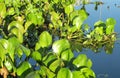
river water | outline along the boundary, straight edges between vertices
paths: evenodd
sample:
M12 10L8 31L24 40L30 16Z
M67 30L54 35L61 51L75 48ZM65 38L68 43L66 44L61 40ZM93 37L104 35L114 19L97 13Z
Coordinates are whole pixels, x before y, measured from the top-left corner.
M99 53L95 53L89 50L87 51L82 52L83 55L83 53L87 54L87 55L93 62L93 68L91 68L95 71L97 78L120 78L120 44L116 44L119 42L120 42L120 40L118 40L115 45L114 48L113 53L111 54L107 54L103 51L102 51ZM94 27L93 26L96 21L100 20L100 19L104 21L108 18L111 17L115 19L117 23L115 27L115 32L117 32L119 37L120 37L119 33L120 35L120 0L100 0L104 2L104 4L103 5L99 5L98 8L98 10L96 10L94 9L95 5L96 4L91 4L85 5L87 12L90 14L88 18L85 22L86 24L87 22L90 26ZM82 6L78 6L76 8L78 9ZM94 1L98 1L96 0L91 0Z

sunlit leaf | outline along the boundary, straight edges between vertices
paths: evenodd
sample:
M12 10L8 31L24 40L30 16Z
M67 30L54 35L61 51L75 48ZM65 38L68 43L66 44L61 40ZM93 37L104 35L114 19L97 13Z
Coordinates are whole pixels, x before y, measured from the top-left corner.
M17 69L17 75L20 76L28 69L32 67L31 66L29 62L23 62Z
M90 68L92 67L92 63L91 59L88 59L87 63L87 67Z
M56 54L60 55L60 53L70 48L70 44L69 44L68 40L64 39L59 40L54 42L52 48L54 53L56 53Z
M37 61L40 61L42 58L41 54L39 53L41 52L36 51L32 53L32 58Z
M8 70L11 71L12 70L12 66L10 62L7 60L7 62L6 60L4 64Z
M37 72L29 72L31 73L27 74L25 78L41 78Z
M14 28L16 27L21 33L22 35L24 32L24 28L21 22L17 21L13 21L9 24L8 29L8 31L10 31Z
M54 54L50 52L43 58L43 62L46 66L50 66L48 65L50 64L55 60L58 58L54 55L52 55Z
M73 78L86 78L82 72L78 71L73 71L72 74L73 74Z
M6 7L4 3L0 3L0 17L4 18L6 14Z
M54 61L50 64L49 69L53 71L54 73L59 66L60 66L61 60L56 60Z
M69 15L74 9L73 5L67 5L69 6L65 7L65 13Z
M20 45L21 48L26 55L27 56L31 55L30 54L30 49L25 47L22 45Z
M5 50L1 44L0 45L0 59L3 61L5 58L6 51Z
M96 78L95 74L91 69L87 68L83 68L80 70L83 74L84 73L85 78L91 78L89 77Z
M62 68L58 71L57 78L73 78L72 72L67 68Z
M15 13L14 8L9 8L7 12L8 15L14 15Z
M79 54L73 61L73 63L76 67L85 66L87 65L87 56L84 54Z
M111 18L108 18L106 21L106 34L112 34L110 33L114 32L114 27L116 23L115 19Z
M69 49L70 50L67 50L63 52L62 51L61 58L66 61L70 61L73 57L74 56L73 52Z
M55 76L55 74L48 68L44 66L41 66L41 70L39 70L40 75L42 75L42 78L43 78L46 74L47 78L54 78Z
M40 34L38 43L36 45L36 50L40 48L41 46L42 48L49 47L52 43L52 36L46 31L45 31ZM40 46L40 47L39 48L39 46Z

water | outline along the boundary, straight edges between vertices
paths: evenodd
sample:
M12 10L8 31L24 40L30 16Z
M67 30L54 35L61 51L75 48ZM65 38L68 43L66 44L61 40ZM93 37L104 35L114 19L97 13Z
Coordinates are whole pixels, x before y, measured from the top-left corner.
M120 44L115 44L114 49L112 54L107 54L103 51L102 51L99 53L95 53L91 51L83 52L82 53L88 54L87 55L93 62L93 68L92 68L95 72L97 76L97 78L119 78L120 76ZM90 15L86 21L84 22L87 23L91 26L93 27L94 23L100 19L104 21L108 18L111 17L115 19L117 23L115 27L115 33L116 31L119 35L120 33L120 0L103 0L104 4L105 5L101 5L99 6L97 11L95 10L94 9L95 5L94 4L90 4L85 6L88 13L90 13ZM91 1L95 1L97 0L93 0ZM81 7L76 7L79 8ZM119 42L120 42L120 41L116 41Z

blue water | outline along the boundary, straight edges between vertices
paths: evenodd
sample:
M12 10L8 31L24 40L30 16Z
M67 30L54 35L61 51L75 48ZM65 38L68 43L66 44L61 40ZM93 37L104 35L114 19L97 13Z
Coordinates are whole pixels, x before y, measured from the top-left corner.
M112 54L107 54L103 51L102 51L99 53L95 53L89 50L87 51L81 52L86 54L87 54L87 55L93 62L93 68L92 68L95 72L97 76L97 78L120 78L120 44L115 44L114 49ZM93 27L94 23L99 20L100 20L100 19L104 21L108 18L111 17L115 19L117 23L115 27L115 33L116 31L119 35L120 33L120 8L118 8L120 5L120 0L101 0L105 3L104 4L99 6L97 11L95 10L94 9L95 5L94 4L90 4L85 6L88 13L90 13L90 15L86 21L84 22L87 23L92 27ZM95 1L97 0L93 0L91 1ZM119 42L120 42L120 41L118 41L115 43Z

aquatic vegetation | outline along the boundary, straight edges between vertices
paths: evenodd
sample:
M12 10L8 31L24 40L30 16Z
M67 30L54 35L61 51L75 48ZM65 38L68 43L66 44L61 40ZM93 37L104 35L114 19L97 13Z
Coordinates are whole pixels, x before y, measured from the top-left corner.
M99 52L102 47L106 52L107 53L112 53L112 48L113 50L114 43L116 40L116 34L114 31L114 27L116 23L116 21L112 18L108 18L105 22L101 20L97 21L94 25L94 29L91 30L90 26L86 24L84 24L84 21L87 20L88 16L89 16L85 9L75 10L74 6L75 2L75 0L68 0L70 1L62 0L9 0L1 0L0 3L0 36L1 36L0 41L0 75L4 78L20 77L21 78L76 78L96 78L96 76L94 72L91 67L92 67L92 61L84 54L80 54L75 57L74 54L75 51L80 52L83 50L81 49L87 48L91 49L95 52ZM33 60L31 63L31 59Z

